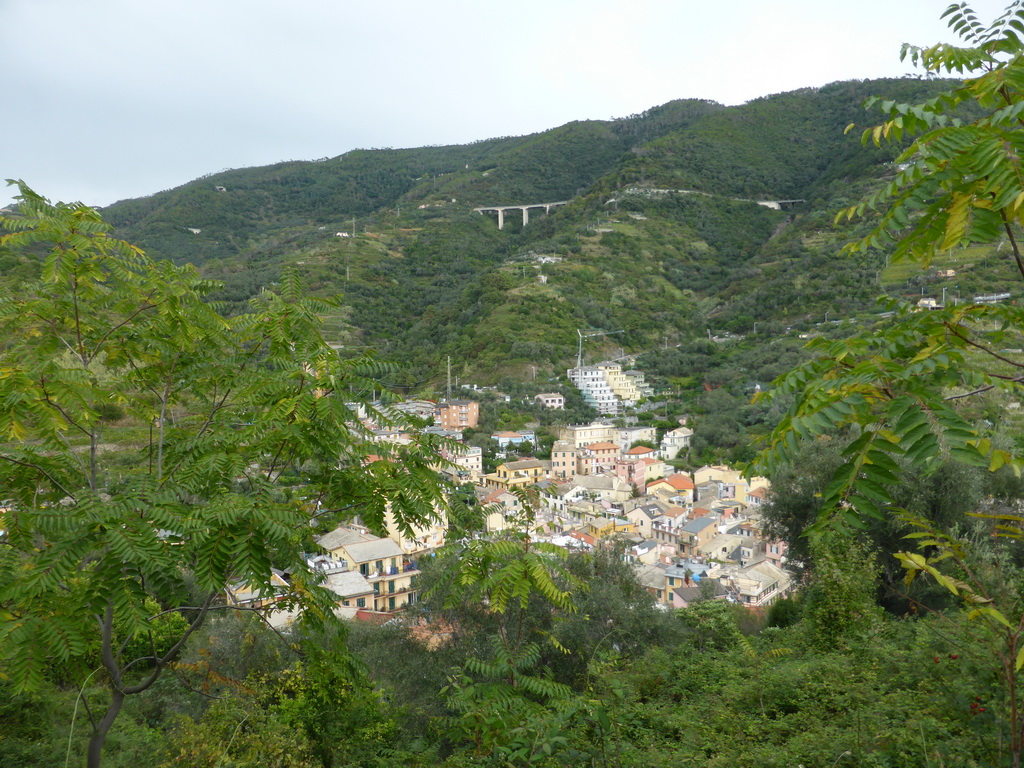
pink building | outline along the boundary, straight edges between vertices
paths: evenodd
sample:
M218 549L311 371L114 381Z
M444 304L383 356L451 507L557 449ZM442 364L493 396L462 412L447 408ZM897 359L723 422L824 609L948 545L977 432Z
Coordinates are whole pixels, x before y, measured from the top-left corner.
M576 474L592 474L613 469L616 461L619 457L619 445L607 442L595 442L588 445L578 452L577 459L578 466Z

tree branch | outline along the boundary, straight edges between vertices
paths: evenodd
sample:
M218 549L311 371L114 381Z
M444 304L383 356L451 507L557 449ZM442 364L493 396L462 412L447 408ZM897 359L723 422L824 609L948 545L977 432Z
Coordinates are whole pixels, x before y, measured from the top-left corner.
M1013 234L1011 226L1004 209L1000 209L1000 213L1012 250L1019 272L1024 278L1024 265L1018 245Z
M30 463L18 460L8 455L0 454L0 460L4 460L20 466L35 470L47 478L59 490L74 501L77 501L76 497L65 488L49 473L37 465Z

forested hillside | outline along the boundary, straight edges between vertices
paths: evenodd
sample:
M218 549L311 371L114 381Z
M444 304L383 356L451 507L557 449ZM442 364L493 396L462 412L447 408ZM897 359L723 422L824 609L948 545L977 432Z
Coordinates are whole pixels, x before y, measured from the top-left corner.
M147 198L116 203L103 212L123 236L156 256L194 264L225 285L217 297L237 310L263 286L277 282L285 265L297 269L315 295L341 295L344 309L327 321L337 343L360 349L373 348L406 364L396 384L415 389L440 382L442 360L451 355L457 375L485 383L530 374L556 377L573 362L577 328L623 331L591 349L591 357L648 351L723 332L785 334L790 327L872 311L875 297L885 290L915 290L905 277L887 281L881 254L838 259L838 250L857 230L831 224L835 211L895 172L890 163L898 148L865 148L843 129L863 117L861 101L881 91L895 98L922 99L948 86L948 82L907 79L840 83L762 98L734 108L696 99L675 101L619 120L576 122L532 136L490 139L463 146L358 150L333 158L222 172ZM519 210L506 210L504 230L498 231L494 214L480 215L474 207L570 201L548 213L535 208L525 228ZM788 200L781 211L755 204L756 200ZM983 284L999 281L997 269Z
M0 313L8 333L0 363L0 764L297 768L702 766L706 768L1012 766L1024 763L1024 311L1013 301L1023 295L1024 0L987 29L961 4L945 13L967 45L908 50L930 75L982 70L964 83L934 80L849 83L769 97L736 108L682 100L618 121L574 123L536 136L413 150L362 150L331 160L223 173L105 212L132 241L197 266L157 262L115 237L95 209L47 202L22 183L19 210L0 218ZM561 412L533 401L572 360L580 329L610 333L586 339L585 356L633 359L662 389L627 414L663 432L685 422L693 437L671 462L683 470L723 459L749 461L745 477L710 467L670 491L663 504L637 487L596 504L581 476L550 478L532 488L473 488L443 456L457 444L378 404L379 387L432 392L450 355L457 375L506 389L482 393L477 443L494 429L540 426L518 451L553 448L553 426L588 413L577 394ZM526 225L512 209L503 228L474 206L561 202ZM890 98L875 102L865 147L843 130L874 91ZM402 545L441 522L446 543ZM541 491L571 477L574 489L560 498ZM625 533L645 518L656 541ZM361 578L357 593L330 577ZM719 564L748 570L719 576Z

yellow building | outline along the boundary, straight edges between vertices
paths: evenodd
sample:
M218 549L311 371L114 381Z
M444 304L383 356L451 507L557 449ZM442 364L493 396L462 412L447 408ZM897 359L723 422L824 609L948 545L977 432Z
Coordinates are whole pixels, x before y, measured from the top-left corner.
M634 376L626 376L620 364L608 362L597 365L604 372L605 378L610 388L620 400L627 404L635 404L642 396Z
M499 465L494 473L486 475L484 479L487 487L507 490L515 488L523 488L533 485L546 479L549 464L536 459L526 459Z
M373 590L373 609L380 612L394 611L416 602L419 570L415 561L409 559L396 542L389 538L380 538L340 528L326 535L319 540L320 545L328 552L339 568L360 573L366 578Z
M587 532L596 539L600 539L622 533L625 534L631 534L634 530L634 523L628 519L611 517L598 517L590 520L587 524Z
M733 498L744 504L749 504L748 498L750 493L757 489L770 489L770 481L766 478L758 476L747 478L740 471L721 465L714 466L706 465L697 470L693 474L694 483L698 486L710 482L716 482L722 485L724 494L723 498Z
M435 517L422 525L413 524L411 537L402 532L390 508L386 511L385 520L385 525L389 538L395 541L400 547L405 555L409 557L421 555L444 546L447 532L447 522L442 513L435 508Z

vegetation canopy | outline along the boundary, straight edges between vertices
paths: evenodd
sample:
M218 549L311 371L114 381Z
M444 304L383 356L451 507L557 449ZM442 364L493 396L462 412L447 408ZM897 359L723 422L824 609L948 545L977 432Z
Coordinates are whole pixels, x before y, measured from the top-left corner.
M226 320L205 299L216 286L191 268L150 261L140 250L113 238L95 210L78 205L51 204L21 184L17 214L0 219L0 249L44 252L41 280L0 296L0 315L6 335L0 345L0 484L4 497L0 529L0 676L20 692L38 687L55 664L73 680L106 680L111 700L105 713L93 715L89 765L98 765L102 743L125 698L151 686L213 610L224 610L226 589L247 590L299 612L300 623L334 622L332 593L319 586L305 559L315 516L331 519L358 514L368 526L382 532L388 511L404 532L436 515L447 503L432 465L439 460L432 443L401 447L372 444L358 417L361 407L381 423L393 423L367 401L385 368L370 356L344 361L322 340L318 319L330 305L306 298L295 276L284 276L279 293L264 291L250 302L249 311ZM290 586L284 593L272 586L273 568L288 572ZM287 477L302 483L302 498L287 487ZM371 452L381 459L369 471L363 465Z
M775 430L758 464L769 472L795 460L803 442L839 432L843 447L841 459L820 496L817 519L805 532L820 551L838 534L849 535L892 516L920 551L896 552L908 586L923 574L963 603L967 619L981 626L973 631L1004 691L1003 719L1008 729L1012 765L1020 766L1024 747L1019 678L1024 661L1024 618L1018 581L1006 572L1024 540L1024 520L1017 507L984 509L972 513L996 543L984 549L942 529L929 519L900 508L899 490L908 474L935 474L951 460L996 471L1008 466L1019 478L1024 465L1020 446L1000 441L1000 407L1021 396L1024 309L1004 302L1008 293L929 309L890 301L891 319L842 341L815 340L809 345L817 356L779 379L767 398L791 397L793 404ZM997 242L1023 278L1024 268L1019 242L1024 213L1024 182L1020 174L1024 137L1024 3L1016 2L987 27L966 3L952 4L944 15L965 45L905 46L902 54L931 74L969 74L961 86L919 105L869 98L866 107L882 109L886 121L863 132L863 141L878 145L914 137L896 161L900 170L892 181L862 203L840 212L837 221L881 212L867 235L846 247L849 253L892 247L891 259L926 264L941 254L977 243Z

